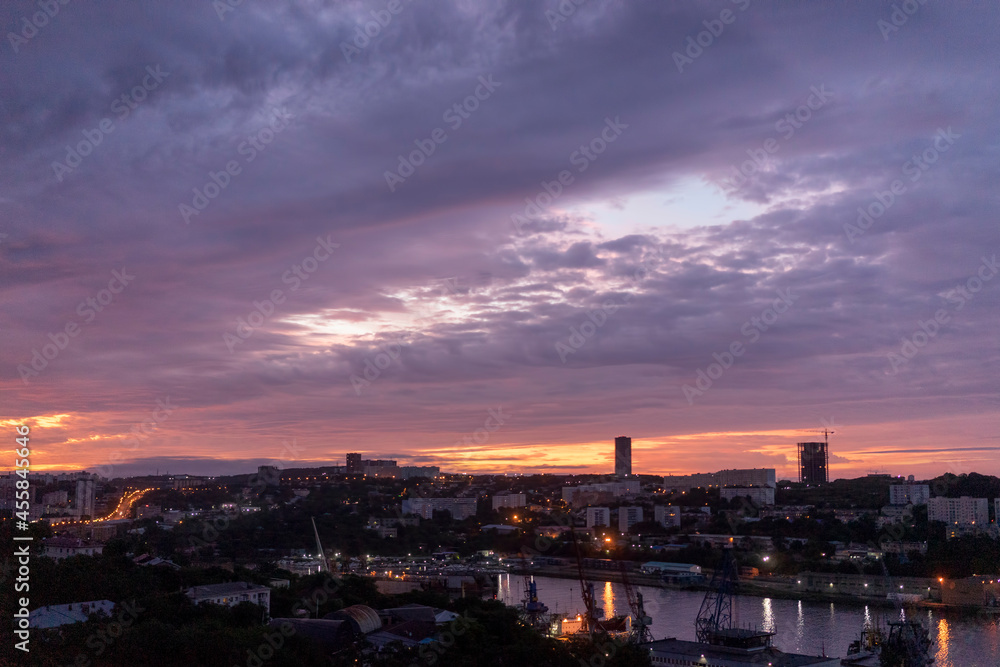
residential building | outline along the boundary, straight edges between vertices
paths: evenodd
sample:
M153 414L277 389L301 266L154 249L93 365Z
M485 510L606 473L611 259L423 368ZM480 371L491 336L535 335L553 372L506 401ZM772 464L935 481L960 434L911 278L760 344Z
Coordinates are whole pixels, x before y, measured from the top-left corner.
M61 491L55 491L46 493L42 495L42 504L49 506L61 505L64 506L69 503L67 491L63 490Z
M632 474L631 453L631 438L626 436L620 436L615 438L615 475L619 477L627 477Z
M172 478L171 485L174 490L180 490L190 488L195 488L205 486L214 481L215 477L208 477L185 475L179 475Z
M611 526L610 509L606 507L588 507L586 510L586 527L589 529L601 526Z
M689 475L669 476L664 477L663 486L666 491L680 491L687 492L694 488L705 488L735 486L740 487L776 487L776 469L767 468L755 469L727 469L712 473L698 473Z
M78 555L100 555L103 551L103 543L87 541L78 538L66 537L53 537L43 541L43 555L58 560Z
M448 511L455 520L462 520L475 515L477 510L477 498L412 498L403 500L402 505L403 514L415 514L425 519L432 519L434 511Z
M913 525L914 519L913 513L911 505L888 505L881 508L879 517L877 517L877 526L881 528L886 525L901 523L908 525Z
M101 614L110 618L115 607L115 603L109 600L96 600L98 601L76 602L67 604L44 606L29 612L29 627L37 629L48 629L87 621L92 614Z
M904 554L905 555L914 552L925 554L927 553L927 542L917 542L911 541L903 542L886 540L880 544L881 549L886 553Z
M790 521L804 518L806 519L811 518L815 508L811 505L797 505L795 506L785 506L763 509L760 514L760 518L765 518L784 519Z
M80 516L87 516L94 517L95 491L95 484L94 479L79 479L76 484L76 495L74 501L74 507L78 509Z
M958 498L947 498L939 497L928 499L928 521L941 521L951 525L969 525L984 526L989 523L989 515L988 500L984 498L973 498L965 496Z
M427 477L432 478L440 475L440 468L436 466L397 466L399 478L404 479L419 477Z
M634 525L643 521L643 512L642 507L635 506L627 507L622 507L618 508L619 530L622 533L628 533Z
M680 527L681 521L681 508L671 505L664 506L654 506L654 520L658 523L667 528Z
M672 491L687 492L695 488L707 488L718 486L718 481L715 473L697 473L689 475L675 475L665 476L663 480L663 486L665 491Z
M362 472L361 467L362 457L360 453L348 453L346 456L346 470L347 474L359 474Z
M731 546L743 548L749 548L769 550L774 548L773 539L768 536L753 536L745 535L741 536L725 534L715 534L698 533L687 535L692 544L707 545L714 547L722 547Z
M195 604L206 603L229 606L235 606L242 602L251 602L264 608L269 614L270 608L270 596L271 588L247 582L233 582L191 587L184 592Z
M567 486L562 488L562 499L570 505L583 505L599 499L601 500L638 495L641 491L639 479L611 482L587 484L575 486Z
M733 486L720 489L721 498L724 500L732 500L736 498L744 498L748 497L753 504L757 506L773 506L775 503L775 489L772 487L743 487Z
M890 505L926 505L930 497L930 487L926 484L895 484L890 486Z
M522 493L507 493L492 496L492 505L494 511L502 508L518 508L526 506L526 494Z

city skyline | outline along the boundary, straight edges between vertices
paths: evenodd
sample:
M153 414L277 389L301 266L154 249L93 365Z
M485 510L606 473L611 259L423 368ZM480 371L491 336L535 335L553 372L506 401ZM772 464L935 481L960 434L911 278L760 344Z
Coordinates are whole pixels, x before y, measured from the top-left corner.
M0 424L31 426L31 469L106 469L114 476L167 470L197 475L342 462L346 451L456 472L612 474L615 436L629 433L633 474L687 474L727 467L768 467L796 480L796 445L830 429L830 479L884 472L924 479L951 472L1000 475L996 381L998 306L997 102L995 6L956 11L924 4L898 22L887 5L760 7L741 1L680 6L588 1L564 16L554 3L402 5L363 40L373 6L357 3L184 7L116 2L113 11L75 3L0 48L0 80L9 94L0 105L0 274L3 286ZM22 31L27 10L13 4L0 8L2 24ZM0 447L0 471L15 466L13 436Z

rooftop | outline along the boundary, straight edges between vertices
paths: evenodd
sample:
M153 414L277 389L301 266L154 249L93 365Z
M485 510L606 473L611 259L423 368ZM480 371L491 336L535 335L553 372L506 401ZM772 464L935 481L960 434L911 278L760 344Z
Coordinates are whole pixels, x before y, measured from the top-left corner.
M190 597L197 598L225 596L229 596L248 591L271 591L268 587L247 582L230 582L224 583L191 587L184 592Z
M702 657L722 661L735 667L755 667L759 666L786 667L831 667L840 665L840 658L784 653L776 649L750 651L681 640L671 638L647 643L642 645L650 651L651 655L658 657L670 657L687 660L696 665Z
M115 606L114 602L107 600L100 600L96 601L79 602L41 607L30 612L29 617L29 628L52 628L64 625L86 621L92 613L102 613L110 616Z

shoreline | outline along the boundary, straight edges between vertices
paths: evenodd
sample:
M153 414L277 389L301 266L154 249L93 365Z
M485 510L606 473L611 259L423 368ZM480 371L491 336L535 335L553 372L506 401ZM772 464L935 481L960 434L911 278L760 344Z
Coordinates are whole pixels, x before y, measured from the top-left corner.
M789 591L760 584L752 579L740 579L739 595L743 596L816 602L835 602L860 607L871 606L890 608L897 606L895 602L882 598L865 598L842 594ZM677 586L663 583L657 576L629 572L629 581L632 585L673 590L696 592L705 592L711 589L708 585ZM523 568L512 568L509 574L576 580L580 577L574 568L537 567L530 570ZM962 612L972 615L991 615L987 607L953 605L937 601L922 600L915 603L906 603L904 607L914 607L924 609L937 609ZM605 570L583 569L587 580L623 583L621 572Z

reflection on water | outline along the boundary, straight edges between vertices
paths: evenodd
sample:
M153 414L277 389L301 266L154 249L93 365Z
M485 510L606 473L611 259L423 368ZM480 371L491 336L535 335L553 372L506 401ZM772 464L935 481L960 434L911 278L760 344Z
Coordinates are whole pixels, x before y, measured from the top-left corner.
M803 641L805 621L802 601L797 601L797 608L795 628L795 640L797 645L801 645L802 639Z
M765 632L775 632L775 623L772 605L772 600L769 598L763 598L763 621L761 627Z
M936 663L940 667L951 667L951 663L949 658L950 634L949 624L947 619L941 619L938 623Z
M734 617L739 615L742 625L757 626L777 633L773 641L780 650L811 655L844 656L850 642L858 638L866 623L879 623L905 616L893 609L791 600L749 597L740 597L734 603ZM1000 667L1000 618L987 618L947 611L912 608L909 617L919 620L930 628L931 637L936 639L936 667ZM672 637L695 641L694 622L703 599L704 593L636 586L644 594L646 610L653 620L650 630L654 639ZM540 598L552 611L574 616L584 610L579 583L572 580L536 577ZM607 582L595 582L595 589L603 589L597 596L608 615L629 613L623 585ZM498 598L508 604L519 605L523 595L523 576L502 575L499 583Z

